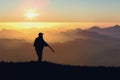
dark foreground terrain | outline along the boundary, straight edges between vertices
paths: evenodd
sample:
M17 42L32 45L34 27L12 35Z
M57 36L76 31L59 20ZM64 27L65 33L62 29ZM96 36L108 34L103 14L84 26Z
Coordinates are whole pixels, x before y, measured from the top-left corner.
M2 62L4 63L0 63L0 80L7 80L5 79L14 80L120 80L120 68L118 67L84 67L76 66L62 65L46 62L41 63L37 62L33 62L19 63L6 63Z

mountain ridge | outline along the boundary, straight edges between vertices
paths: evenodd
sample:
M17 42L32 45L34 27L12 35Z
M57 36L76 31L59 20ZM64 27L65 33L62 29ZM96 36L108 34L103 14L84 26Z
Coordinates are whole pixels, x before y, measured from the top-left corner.
M65 79L70 80L79 80L83 79L88 80L92 79L93 80L99 80L103 79L104 80L108 79L113 80L115 79L116 80L120 79L119 75L120 71L120 67L93 67L81 66L77 66L63 65L47 62L41 62L43 63L37 62L32 62L16 63L6 63L2 62L1 64L0 62L0 74L2 77L4 76L8 76L3 78L6 79L7 78L16 80L17 79L23 79L21 80L29 79L36 80L34 79L50 80L67 80Z

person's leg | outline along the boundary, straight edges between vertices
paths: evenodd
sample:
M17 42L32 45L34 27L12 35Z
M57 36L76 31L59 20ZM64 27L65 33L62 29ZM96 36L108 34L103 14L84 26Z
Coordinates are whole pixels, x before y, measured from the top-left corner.
M42 54L43 48L37 48L36 50L38 58L38 62L42 62Z
M39 51L38 56L38 61L41 62L42 62L42 51Z

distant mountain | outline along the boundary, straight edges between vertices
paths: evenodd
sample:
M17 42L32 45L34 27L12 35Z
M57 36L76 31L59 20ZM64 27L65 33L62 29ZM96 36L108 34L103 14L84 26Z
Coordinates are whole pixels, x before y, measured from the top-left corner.
M92 31L93 33L93 31L98 33L104 35L116 38L120 38L120 26L118 25L114 25L116 26L113 26L106 28L93 27L89 29L88 30L88 31Z
M84 30L80 32L79 31L79 35L84 36L82 37L86 37L86 39L97 40L107 41L105 40L109 41L114 39L115 41L116 39L116 38L105 35L101 34L97 32L94 32L93 30L93 32L85 30Z
M103 30L101 28L97 26L94 26L89 29L86 30L90 31L98 31Z
M87 29L83 30L79 28L76 29L72 29L65 32L63 32L61 33L67 37L74 38L74 39L78 38L85 39L100 40L104 41L109 40L118 40L119 39L120 41L120 35L119 37L120 33L120 26L116 25L116 26L106 28L102 28L95 26L89 29Z
M102 28L106 31L110 31L111 32L118 31L116 32L120 31L120 26L118 25L117 25L110 27L106 28Z

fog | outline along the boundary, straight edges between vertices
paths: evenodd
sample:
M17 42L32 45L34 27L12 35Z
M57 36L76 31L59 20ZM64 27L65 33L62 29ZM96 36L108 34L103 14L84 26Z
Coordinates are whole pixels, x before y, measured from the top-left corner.
M46 30L46 32L44 34L45 40L55 49L56 53L52 53L52 51L47 47L44 48L43 61L48 61L56 63L65 64L76 65L99 66L120 66L120 39L118 35L120 35L120 26L116 25L116 26L109 27L107 28L93 27L88 29L84 29L84 30L79 28L73 29L69 29L62 31L54 31ZM0 31L0 61L10 61L19 62L32 61L36 61L37 59L36 53L34 49L33 44L35 38L40 30L38 28L37 30L34 28L31 33L29 31L32 29L25 30L29 32L28 33L24 33L20 31L14 30L9 30L5 29ZM31 41L27 41L30 39L31 37ZM36 31L34 34L32 33L35 31ZM30 35L29 36L29 37L26 36ZM112 30L112 34L111 32Z

